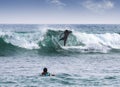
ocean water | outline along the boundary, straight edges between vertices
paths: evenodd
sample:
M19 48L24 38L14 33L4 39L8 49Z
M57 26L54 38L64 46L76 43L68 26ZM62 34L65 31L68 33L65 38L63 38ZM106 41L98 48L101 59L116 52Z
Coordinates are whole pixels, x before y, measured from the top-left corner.
M7 24L0 24L0 87L120 87L120 31L120 25L103 25L105 24L99 25L96 24L92 25L87 25L71 24L63 25L59 24L55 25L39 25L11 24L13 25ZM63 46L63 41L57 41L60 39L60 35L66 29L73 31L71 32L73 33L69 35L66 45L67 46ZM40 75L44 67L48 67L48 72L49 72L56 75L54 76L49 76L45 77Z

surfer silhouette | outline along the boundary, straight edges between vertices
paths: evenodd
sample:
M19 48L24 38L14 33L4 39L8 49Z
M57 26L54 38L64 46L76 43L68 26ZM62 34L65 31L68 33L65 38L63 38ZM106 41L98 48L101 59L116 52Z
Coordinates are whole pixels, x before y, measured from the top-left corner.
M66 30L60 35L60 38L59 41L64 40L64 46L66 45L66 41L67 41L67 39L70 33L72 33L72 31L69 30ZM63 35L63 38L62 35ZM64 35L63 34L64 34Z

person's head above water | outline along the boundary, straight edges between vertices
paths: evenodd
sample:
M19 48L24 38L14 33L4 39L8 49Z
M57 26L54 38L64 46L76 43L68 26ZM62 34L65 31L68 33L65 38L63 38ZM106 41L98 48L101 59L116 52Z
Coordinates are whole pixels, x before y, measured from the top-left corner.
M47 68L45 68L44 67L43 72L47 72Z
M47 69L46 66L44 69L43 67L43 72L40 74L43 76L56 76L54 74L50 74Z
M50 76L50 74L51 73L47 72L47 68L45 67L43 70L42 74L40 75L45 76Z

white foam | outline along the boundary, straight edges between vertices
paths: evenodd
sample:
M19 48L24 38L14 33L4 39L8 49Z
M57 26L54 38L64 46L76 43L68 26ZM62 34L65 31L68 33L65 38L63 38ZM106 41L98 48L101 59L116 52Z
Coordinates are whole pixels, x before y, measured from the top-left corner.
M0 37L4 38L4 39L6 43L10 43L15 46L22 47L20 48L33 49L39 49L40 48L38 44L39 40L40 42L41 36L40 38L40 33L31 33L21 34L23 33L19 34L21 33L9 32L0 32Z
M88 49L94 49L100 51L106 52L111 49L120 49L120 35L116 33L110 34L112 33L100 34L90 34L78 32L73 32L73 34L77 37L77 41L78 43L82 43L86 45L84 47Z

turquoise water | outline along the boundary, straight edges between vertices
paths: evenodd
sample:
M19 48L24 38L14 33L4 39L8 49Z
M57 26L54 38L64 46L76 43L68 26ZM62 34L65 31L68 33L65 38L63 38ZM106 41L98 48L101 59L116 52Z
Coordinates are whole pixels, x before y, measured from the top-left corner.
M120 50L120 34L119 36L120 25L0 25L0 87L119 87L120 85L120 58L119 54ZM63 46L63 42L62 41L58 42L59 36L65 29L68 29L73 31L73 33L68 38L66 46ZM49 72L53 74L55 74L55 76L45 77L40 76L41 71L42 72L43 67L47 67Z

